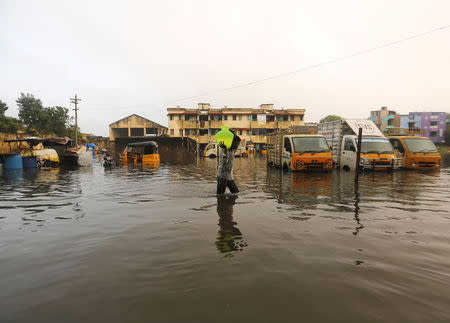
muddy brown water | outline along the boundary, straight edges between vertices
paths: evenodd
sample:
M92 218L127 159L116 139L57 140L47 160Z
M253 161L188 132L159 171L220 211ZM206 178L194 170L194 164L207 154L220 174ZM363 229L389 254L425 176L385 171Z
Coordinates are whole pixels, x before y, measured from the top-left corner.
M427 172L401 171L393 173L370 173L362 175L356 189L351 173L335 171L331 173L284 173L266 168L264 159L236 159L235 176L241 192L238 196L215 197L215 160L201 160L189 165L163 164L157 169L119 167L107 171L95 163L93 167L68 170L42 170L38 172L4 172L0 178L0 322L450 322L450 160L446 159L443 170Z

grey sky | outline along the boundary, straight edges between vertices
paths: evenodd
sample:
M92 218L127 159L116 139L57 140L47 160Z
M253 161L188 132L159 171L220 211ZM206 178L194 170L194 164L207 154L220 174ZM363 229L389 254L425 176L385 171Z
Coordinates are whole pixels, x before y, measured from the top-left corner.
M43 100L44 104L69 106L69 98L76 93L81 97L80 124L83 132L107 135L108 124L132 113L136 113L166 125L166 107L194 107L197 102L209 102L215 107L256 107L262 103L274 103L276 107L306 108L306 121L316 121L328 114L337 114L347 117L368 117L370 110L384 105L403 113L411 111L450 111L450 28L394 46L297 74L234 90L215 91L332 59L441 26L450 24L450 0L398 1L348 1L269 1L255 0L143 1L81 0L77 1L49 0L0 0L0 98L10 105L9 115L17 115L15 100L21 92L29 92ZM177 100L206 92L211 93L183 101Z

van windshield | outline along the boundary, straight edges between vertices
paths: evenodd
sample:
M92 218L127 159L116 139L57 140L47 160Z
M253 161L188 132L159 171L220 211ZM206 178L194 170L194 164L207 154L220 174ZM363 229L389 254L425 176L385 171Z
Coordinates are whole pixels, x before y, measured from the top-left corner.
M435 145L434 144L430 139L426 138L420 138L414 139L410 138L408 139L404 139L405 142L410 152L419 153L434 153L438 152Z
M292 139L294 148L294 152L299 153L312 153L325 152L329 152L329 147L324 137L293 137Z
M392 145L388 139L384 138L362 138L361 143L361 153L394 153Z

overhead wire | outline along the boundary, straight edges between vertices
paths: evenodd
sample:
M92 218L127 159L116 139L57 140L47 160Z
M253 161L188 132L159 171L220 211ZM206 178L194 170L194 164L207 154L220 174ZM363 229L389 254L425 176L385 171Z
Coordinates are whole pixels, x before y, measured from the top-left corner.
M232 86L213 90L182 98L171 100L172 103L185 101L204 96L249 86L253 86L260 83L297 74L309 70L321 67L322 66L332 64L341 61L346 60L372 52L378 50L396 45L415 39L429 35L450 28L450 23L430 30L385 43L346 55L324 61L311 65L305 66L295 70L278 74ZM142 106L148 106L156 104L154 103L150 104L142 104L136 105L133 107ZM127 106L127 108L131 108L133 106Z

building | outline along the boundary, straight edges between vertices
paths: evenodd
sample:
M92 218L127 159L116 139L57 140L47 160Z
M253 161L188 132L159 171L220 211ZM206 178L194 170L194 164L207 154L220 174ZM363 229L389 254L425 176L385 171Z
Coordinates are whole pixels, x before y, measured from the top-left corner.
M167 135L167 128L157 123L136 114L132 114L109 125L109 140L114 142L116 138L148 137L155 136L160 136Z
M266 143L266 136L271 133L279 129L287 129L293 126L300 126L304 125L304 109L274 109L273 104L261 104L259 108L255 109L251 108L211 108L209 103L199 103L197 109L175 108L167 108L168 114L169 136L189 137L197 141L200 145L201 150L208 142L215 142L215 135L220 129L224 125L236 130L237 133L242 139L255 145L256 150L260 150Z
M397 112L390 110L387 109L387 107L381 107L381 109L379 110L371 111L370 114L369 120L372 120L378 127L382 132L385 132L385 129L390 128L400 128L401 119L399 114L397 114Z
M441 143L445 142L446 123L447 119L447 113L443 112L410 112L409 115L408 127L411 128L415 127L423 129L423 135L431 139L435 143Z
M400 115L400 128L409 128L409 115L407 114L403 115Z

